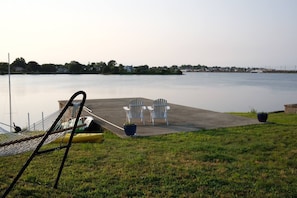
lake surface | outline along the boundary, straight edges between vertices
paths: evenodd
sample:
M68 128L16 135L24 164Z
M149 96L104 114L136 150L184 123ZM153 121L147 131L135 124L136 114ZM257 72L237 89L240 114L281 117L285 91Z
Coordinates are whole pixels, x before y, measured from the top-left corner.
M87 94L87 99L119 98L132 97L142 97L152 99L163 98L167 99L169 103L173 103L221 112L247 112L252 110L269 112L272 111L284 110L284 104L290 104L297 103L297 74L279 74L257 73L186 73L183 75L172 76L136 75L11 75L12 115L12 120L18 125L26 128L28 120L28 112L30 116L31 123L41 119L42 112L46 116L58 110L58 100L68 100L75 91L84 90ZM0 78L0 91L1 95L0 102L0 121L9 124L9 101L8 76L3 74ZM118 109L120 113L124 113L122 109Z

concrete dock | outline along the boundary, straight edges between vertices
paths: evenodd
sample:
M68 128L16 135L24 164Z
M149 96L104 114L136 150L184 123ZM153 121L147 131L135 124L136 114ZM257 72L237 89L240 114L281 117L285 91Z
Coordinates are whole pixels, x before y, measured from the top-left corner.
M195 108L174 104L169 103L171 109L168 113L169 122L169 126L167 126L164 120L160 120L156 121L154 126L152 126L148 110L144 111L145 122L146 122L144 126L140 120L133 120L133 123L137 124L137 136L147 136L167 134L181 132L197 131L203 129L211 129L255 124L259 124L258 120L222 113ZM93 116L96 122L104 128L123 138L127 137L123 130L123 125L126 121L126 114L122 106L128 106L130 100L135 98L116 98L114 99L86 99L84 115L89 115ZM142 98L144 105L149 106L153 104L153 100Z

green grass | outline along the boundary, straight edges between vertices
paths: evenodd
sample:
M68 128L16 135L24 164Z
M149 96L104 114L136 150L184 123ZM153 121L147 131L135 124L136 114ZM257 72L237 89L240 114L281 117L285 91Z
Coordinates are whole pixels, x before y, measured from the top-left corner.
M142 138L131 138L121 139L109 132L105 132L105 141L101 144L74 144L71 148L57 189L52 189L64 150L36 157L32 162L9 195L9 197L297 197L297 115L291 115L282 113L270 114L268 119L269 123L256 125L208 130ZM1 158L0 170L1 172L0 185L1 195L3 193L28 157L30 153ZM256 118L256 113L235 113L238 115Z

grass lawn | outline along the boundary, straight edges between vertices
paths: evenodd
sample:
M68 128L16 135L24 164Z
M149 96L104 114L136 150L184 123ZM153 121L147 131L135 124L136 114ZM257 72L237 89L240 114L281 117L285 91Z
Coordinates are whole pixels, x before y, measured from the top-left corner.
M8 196L9 197L152 197L297 197L297 114L274 113L276 114L269 114L268 123L264 124L190 132L142 138L131 138L121 139L109 132L105 132L105 141L101 144L73 144L71 148L57 189L52 189L64 150L57 151L36 157L31 163ZM26 153L13 156L1 157L0 169L1 173L0 184L1 196L30 154ZM256 114L250 113L235 113L238 115L256 118Z

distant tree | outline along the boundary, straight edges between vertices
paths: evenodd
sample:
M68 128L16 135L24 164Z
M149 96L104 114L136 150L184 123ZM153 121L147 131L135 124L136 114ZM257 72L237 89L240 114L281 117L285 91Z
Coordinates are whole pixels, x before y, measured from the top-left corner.
M88 65L86 67L86 71L90 72L91 73L97 73L96 64L97 63L88 63Z
M40 72L41 71L41 67L38 63L34 61L31 61L27 63L27 71L32 72Z
M127 71L123 68L125 67L121 64L119 64L119 73L125 73Z
M117 64L118 63L114 60L110 60L107 65L108 67L112 68L116 66Z
M110 74L115 72L114 69L115 71L115 67L117 63L115 62L117 61L112 60L108 62L106 66L106 64L102 65L102 68L101 73L106 74Z
M107 66L105 62L101 61L102 62L92 63L92 65L97 72L99 73L103 73L104 68Z
M115 68L117 64L115 60L110 60L107 65L104 71L104 73L116 73Z
M55 73L57 69L56 70L56 65L52 64L44 64L42 65L41 66L41 71L45 73Z
M144 74L149 72L149 66L147 65L141 65L143 66L139 66L135 67L135 72L137 73Z
M102 61L98 63L95 63L95 66L94 66L97 72L99 73L103 73L103 68L107 67L106 66L106 63Z
M2 62L0 62L0 72L1 74L5 74L8 73L8 63Z
M11 65L11 71L18 71L16 72L21 71L25 71L26 69L27 64L26 63L24 58L20 57L21 58L16 58L16 59Z
M84 70L85 66L76 61L72 61L69 63L64 64L69 68L69 72L72 73L80 73L84 72Z

